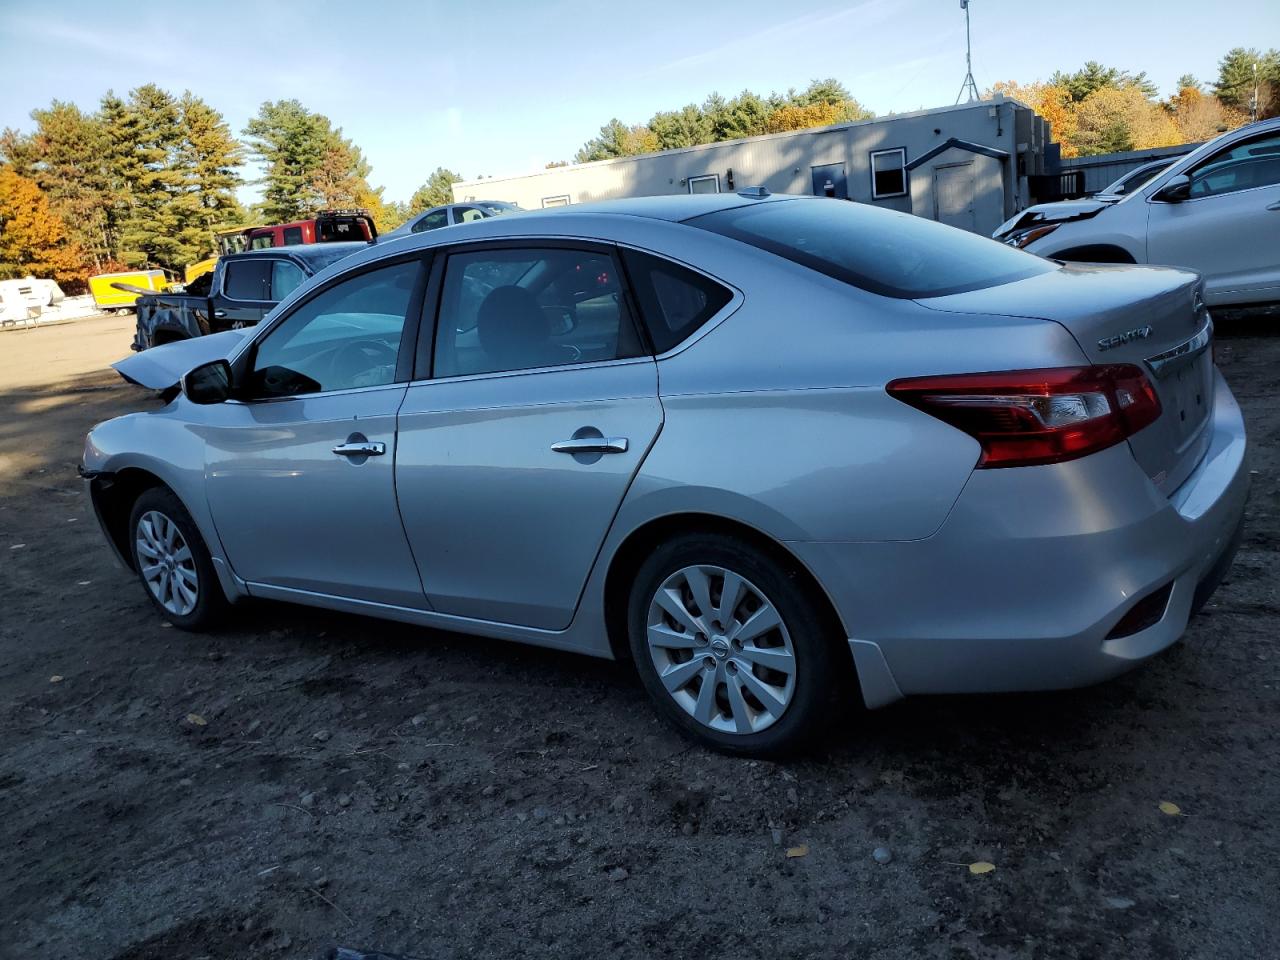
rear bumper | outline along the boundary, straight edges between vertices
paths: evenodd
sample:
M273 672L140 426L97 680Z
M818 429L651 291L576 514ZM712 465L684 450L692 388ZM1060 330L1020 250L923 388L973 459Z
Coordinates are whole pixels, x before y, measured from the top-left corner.
M942 528L925 540L891 543L790 543L825 587L847 627L868 705L877 706L908 694L1013 691L1068 688L1094 683L1126 671L1174 643L1227 570L1238 544L1249 485L1243 417L1221 374L1215 371L1215 402L1209 449L1189 478L1168 498L1155 489L1124 444L1069 464L975 472ZM1149 594L1172 585L1160 620L1134 634L1107 639L1127 612Z

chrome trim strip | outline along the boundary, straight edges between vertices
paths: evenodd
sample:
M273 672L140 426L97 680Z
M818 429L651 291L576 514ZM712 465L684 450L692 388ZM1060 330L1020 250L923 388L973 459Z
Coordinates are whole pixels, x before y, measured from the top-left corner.
M1162 378L1188 365L1209 347L1212 341L1213 327L1212 321L1208 321L1202 329L1189 339L1167 351L1145 359L1146 364L1157 378Z

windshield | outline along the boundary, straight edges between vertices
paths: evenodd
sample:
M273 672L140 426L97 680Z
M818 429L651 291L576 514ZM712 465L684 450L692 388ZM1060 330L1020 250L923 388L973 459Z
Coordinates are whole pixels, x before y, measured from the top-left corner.
M876 294L898 298L933 297L998 285L1056 269L1044 260L976 235L915 216L856 203L820 198L806 198L743 206L693 218L684 223L740 240Z

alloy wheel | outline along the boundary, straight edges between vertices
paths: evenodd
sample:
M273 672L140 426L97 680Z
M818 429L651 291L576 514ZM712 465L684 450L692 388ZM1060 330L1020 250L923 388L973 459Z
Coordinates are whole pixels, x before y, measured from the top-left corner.
M175 522L161 512L152 510L142 514L137 525L135 539L140 574L149 591L165 610L177 616L187 616L194 610L199 598L199 580L192 552Z
M702 564L677 570L664 580L650 602L645 639L660 681L674 701L699 723L719 732L743 735L757 733L776 723L791 702L795 692L796 658L792 640L776 607L760 589L740 575L720 566Z

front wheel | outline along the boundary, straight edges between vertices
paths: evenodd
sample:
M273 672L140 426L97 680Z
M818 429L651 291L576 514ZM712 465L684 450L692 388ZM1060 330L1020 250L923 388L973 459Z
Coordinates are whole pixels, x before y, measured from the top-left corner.
M792 752L814 736L830 714L840 672L837 643L797 572L744 541L725 536L692 534L660 546L638 571L629 604L629 641L641 679L661 714L683 732L716 749L742 755L777 756Z
M195 631L206 629L217 621L227 608L227 601L214 571L210 554L190 514L172 492L163 488L152 488L143 492L134 505L130 518L131 546L135 569L149 598L164 618L179 628Z

